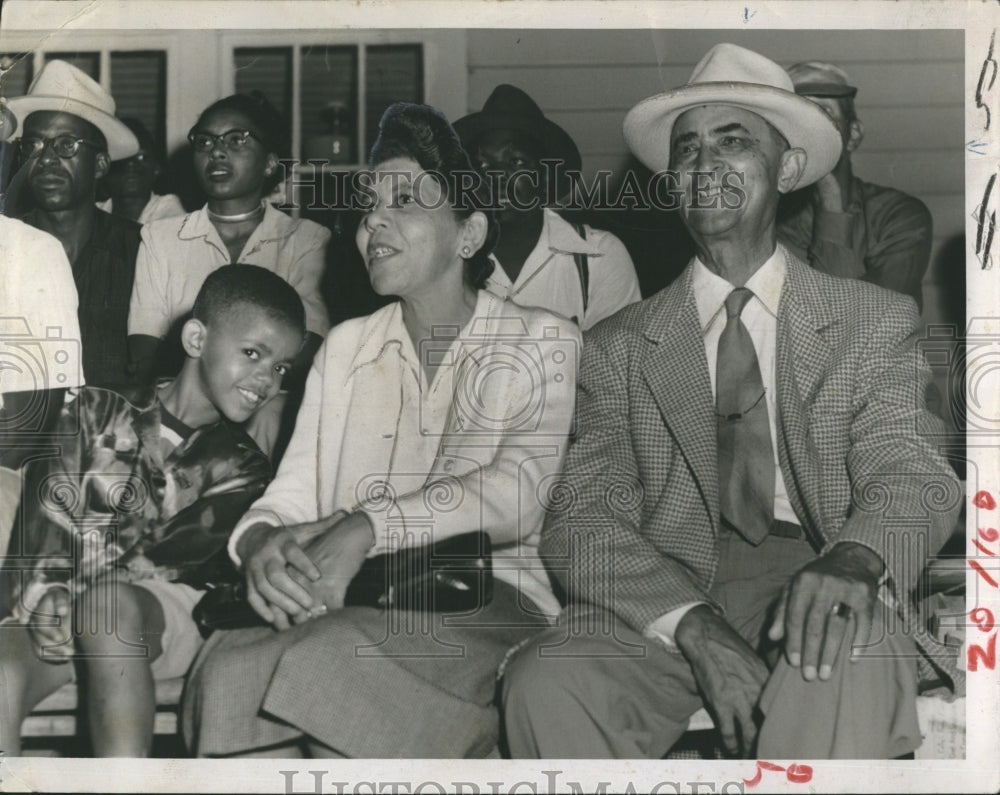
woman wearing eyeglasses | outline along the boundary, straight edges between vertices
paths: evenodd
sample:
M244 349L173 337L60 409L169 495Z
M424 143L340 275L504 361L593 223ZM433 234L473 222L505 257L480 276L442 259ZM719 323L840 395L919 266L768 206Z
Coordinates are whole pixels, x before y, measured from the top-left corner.
M400 299L367 317L345 321L332 330L314 361L288 452L267 491L241 519L229 540L230 555L242 565L250 604L271 625L215 633L189 678L182 719L189 746L196 755L339 756L381 758L480 758L496 751L500 723L495 701L497 669L509 649L547 624L560 610L536 549L543 519L565 489L557 477L571 427L580 331L569 320L496 297L481 289L493 268L489 255L496 237L488 185L478 178L444 114L428 106L397 102L385 110L362 183L367 208L355 238L376 293ZM488 603L457 613L396 609L406 586L382 592L381 608L359 604L347 590L366 562L379 555L448 541L473 530L488 533L492 544L493 593ZM409 574L420 568L397 560L388 575ZM459 581L457 592L476 587Z
M205 207L181 217L159 220L143 227L128 325L130 353L145 377L155 369L163 369L170 350L161 343L173 326L191 310L198 291L208 274L225 265L254 264L276 272L296 289L305 305L308 340L293 370L303 377L330 324L319 289L330 231L311 220L289 218L263 199L280 173L279 158L284 151L285 121L258 91L251 95L236 94L217 101L204 110L189 133L196 176L207 201ZM274 452L281 410L277 405L270 411L260 410L250 431L267 454Z

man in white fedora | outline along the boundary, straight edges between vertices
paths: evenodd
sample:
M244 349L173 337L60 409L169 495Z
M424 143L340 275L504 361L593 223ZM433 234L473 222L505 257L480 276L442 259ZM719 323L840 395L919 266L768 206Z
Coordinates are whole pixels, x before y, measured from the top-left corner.
M914 349L914 301L879 287L820 275L776 243L775 216L779 195L822 178L841 155L839 133L819 107L794 93L789 77L776 63L743 48L720 43L698 63L688 84L638 103L624 119L624 138L634 154L653 171L676 169L686 192L680 213L696 244L696 257L677 280L652 298L627 308L585 334L577 400L576 435L565 463L564 480L543 532L540 552L569 597L562 625L545 631L519 652L506 672L504 703L508 747L514 757L660 758L677 742L698 708L707 707L729 753L773 758L892 758L908 754L921 743L916 711L917 646L878 598L880 591L904 604L927 555L939 549L952 529L962 497L954 474L927 437L943 427L919 402L929 373Z
M140 225L95 208L97 181L107 173L111 161L133 156L140 148L133 132L115 117L115 102L109 93L81 70L64 61L52 60L38 74L25 96L10 99L7 106L20 122L14 137L20 137L21 161L33 206L22 218L29 224L53 235L61 242L72 268L77 291L84 377L88 385L113 388L127 386L131 380L127 351L127 319L140 233Z

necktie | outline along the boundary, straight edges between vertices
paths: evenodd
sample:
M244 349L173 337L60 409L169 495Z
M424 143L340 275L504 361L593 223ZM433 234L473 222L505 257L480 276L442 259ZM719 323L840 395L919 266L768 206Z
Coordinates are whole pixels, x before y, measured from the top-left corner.
M716 392L719 485L721 514L751 544L759 545L770 532L773 519L775 469L763 382L752 340L740 317L744 307L754 294L748 288L735 288L725 300L727 320L718 345Z

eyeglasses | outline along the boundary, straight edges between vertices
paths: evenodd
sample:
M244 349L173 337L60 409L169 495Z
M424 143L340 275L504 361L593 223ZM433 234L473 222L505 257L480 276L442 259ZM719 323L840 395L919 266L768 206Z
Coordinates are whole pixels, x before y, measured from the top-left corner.
M208 133L191 131L188 136L188 140L195 152L205 153L214 149L217 143L221 142L227 151L238 151L245 148L251 137L262 143L261 139L249 130L232 129L221 134L215 135Z
M74 157L77 153L81 144L85 144L98 150L104 149L102 145L83 138L78 138L68 135L62 135L52 138L26 137L21 138L21 150L25 157L40 157L47 146L51 145L54 152L62 159L68 159Z

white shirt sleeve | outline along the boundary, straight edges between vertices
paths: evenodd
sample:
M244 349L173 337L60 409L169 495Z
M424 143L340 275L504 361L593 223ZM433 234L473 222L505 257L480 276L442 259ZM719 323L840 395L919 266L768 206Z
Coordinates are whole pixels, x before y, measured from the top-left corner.
M669 650L677 647L674 638L678 624L690 609L705 602L691 602L674 609L655 620L646 629L645 636L660 639Z
M589 258L589 300L581 329L586 330L628 305L641 299L640 287L633 262L624 244L612 233L602 230L592 230L588 230L588 241L601 249L602 255Z
M134 281L128 320L128 335L140 334L158 338L164 337L169 330L172 319L172 309L167 289L170 264L161 253L157 238L158 222L142 226L141 243L137 254Z

